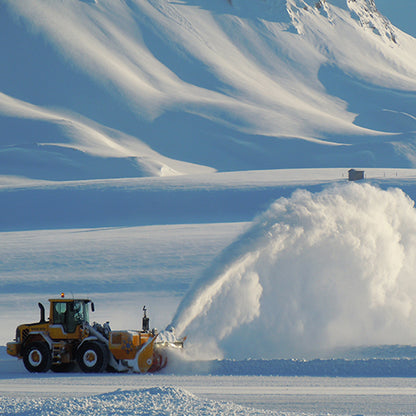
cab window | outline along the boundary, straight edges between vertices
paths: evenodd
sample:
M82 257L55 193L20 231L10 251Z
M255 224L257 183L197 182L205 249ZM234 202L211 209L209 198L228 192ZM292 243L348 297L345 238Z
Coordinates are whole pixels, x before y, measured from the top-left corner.
M53 311L54 311L54 317L53 315L54 324L62 325L65 332L68 333L72 333L76 331L77 326L89 320L88 312L88 308L86 303L82 301L71 301L69 302L59 302L55 303Z
M53 320L54 324L60 324L64 325L65 323L65 317L67 308L67 304L62 302L63 303L59 302L60 303L55 303L53 310Z

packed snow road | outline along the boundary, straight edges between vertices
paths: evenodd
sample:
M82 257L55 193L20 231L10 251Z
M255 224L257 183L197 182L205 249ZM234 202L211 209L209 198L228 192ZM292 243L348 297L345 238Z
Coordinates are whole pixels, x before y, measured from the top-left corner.
M198 372L178 375L173 363L160 373L143 375L131 374L99 374L92 375L81 373L58 374L50 372L43 374L28 373L21 362L7 356L4 348L0 348L0 415L106 415L110 414L125 415L137 414L146 415L219 415L261 415L265 414L294 415L416 415L416 377L347 377L340 371L340 377L318 377L316 372L313 376L295 377L269 376L262 375L246 376L239 360L228 364L236 370L240 369L240 375L229 375L226 368L217 376L207 372L203 375L194 375ZM321 360L321 366L332 366L331 360ZM364 361L352 360L358 366L362 366ZM269 360L270 366L276 365L275 361ZM384 360L379 358L378 363L382 365Z

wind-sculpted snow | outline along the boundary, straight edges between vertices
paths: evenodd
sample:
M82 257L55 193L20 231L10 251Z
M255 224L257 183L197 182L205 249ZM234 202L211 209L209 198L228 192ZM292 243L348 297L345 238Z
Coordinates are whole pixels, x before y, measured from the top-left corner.
M289 198L280 198L263 214L256 218L251 228L223 252L190 291L180 305L172 324L179 334L188 335L188 352L194 344L196 351L209 354L223 354L232 358L313 356L336 347L358 345L412 343L416 332L416 282L414 277L416 246L416 212L411 199L399 189L382 190L370 185L349 184L330 187L319 193L313 194L304 190L298 190Z
M203 173L213 169L221 171L302 167L329 167L351 165L410 167L414 162L414 96L416 89L416 40L394 26L378 12L373 1L316 0L198 0L175 2L165 0L117 2L106 0L95 1L5 0L0 7L0 52L7 57L0 68L0 158L1 174L16 174L36 179L62 180L141 176L160 176ZM387 126L380 112L385 110L397 115ZM331 86L332 72L342 74L335 91ZM352 94L349 81L364 88L364 93ZM376 112L378 116L375 124L363 122ZM322 68L330 72L324 77Z
M277 415L277 412L251 409L237 404L220 402L206 399L202 399L183 389L174 387L155 387L141 390L118 390L100 395L78 398L43 398L39 399L21 398L2 398L0 402L0 413L14 415L37 416L41 414L50 416L61 415L83 416L88 415L144 415L213 415Z

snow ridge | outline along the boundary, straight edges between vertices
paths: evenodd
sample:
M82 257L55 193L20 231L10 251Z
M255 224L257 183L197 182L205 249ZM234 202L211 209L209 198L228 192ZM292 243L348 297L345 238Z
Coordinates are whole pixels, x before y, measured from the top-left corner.
M368 28L372 30L383 38L394 43L398 43L396 31L394 27L388 19L379 12L374 1L375 0L346 0L351 11L358 16L360 23L364 28Z

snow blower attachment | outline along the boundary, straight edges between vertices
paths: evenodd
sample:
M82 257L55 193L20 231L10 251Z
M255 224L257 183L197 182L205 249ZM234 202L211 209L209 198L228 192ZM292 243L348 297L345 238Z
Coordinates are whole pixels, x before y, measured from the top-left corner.
M159 371L167 365L167 348L182 348L184 339L178 340L163 341L155 329L149 330L149 321L146 308L143 307L142 330L128 330L112 331L107 321L104 325L94 323L89 325L89 304L94 312L94 304L88 299L66 299L62 293L60 299L50 299L50 311L49 320L45 320L45 307L39 302L40 314L40 322L19 325L16 330L16 337L14 342L7 343L7 354L22 359L27 370L31 372L45 372L51 369L58 372L70 371L77 363L81 370L88 373L108 371L131 371L142 373Z

